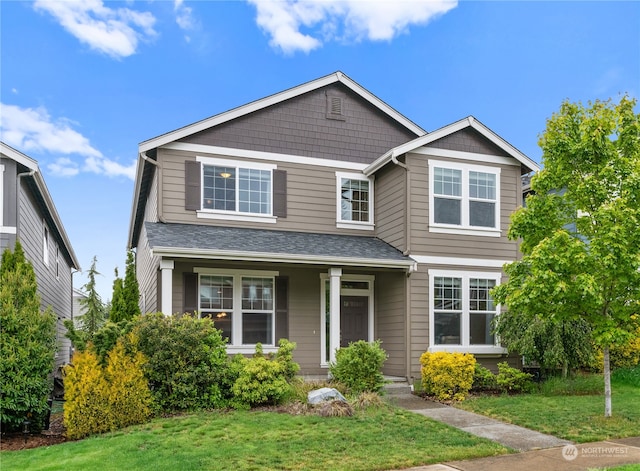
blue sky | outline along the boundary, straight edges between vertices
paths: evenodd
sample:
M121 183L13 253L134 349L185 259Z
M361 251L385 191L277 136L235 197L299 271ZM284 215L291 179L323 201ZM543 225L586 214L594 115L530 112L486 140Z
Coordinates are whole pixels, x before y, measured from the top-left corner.
M255 1L148 1L104 2L100 0L56 1L0 1L0 140L37 160L83 269L88 269L94 254L98 261L98 290L105 300L110 298L114 267L123 273L138 143L169 131L319 77L340 70L426 130L433 130L471 114L534 160L540 161L541 152L536 143L548 117L566 100L618 99L623 92L637 98L640 92L640 2L536 2L403 0L368 2L363 0ZM76 288L87 282L84 273L73 275Z

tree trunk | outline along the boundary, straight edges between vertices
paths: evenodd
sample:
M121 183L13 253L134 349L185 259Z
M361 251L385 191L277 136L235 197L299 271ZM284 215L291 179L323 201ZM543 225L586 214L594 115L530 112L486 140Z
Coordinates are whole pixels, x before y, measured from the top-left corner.
M565 379L567 378L568 374L568 363L565 361L562 366L562 378Z
M605 417L611 417L612 413L611 388L611 381L610 362L609 347L605 346L603 351L604 355L604 368L603 366L604 374L605 396Z

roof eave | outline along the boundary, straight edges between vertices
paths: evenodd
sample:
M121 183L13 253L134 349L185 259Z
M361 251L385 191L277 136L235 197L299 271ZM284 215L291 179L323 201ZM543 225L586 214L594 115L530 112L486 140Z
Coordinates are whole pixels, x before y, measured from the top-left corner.
M401 260L346 257L320 256L258 252L211 250L175 247L159 247L152 248L152 254L156 256L175 258L195 258L240 261L284 263L319 265L332 265L397 269L403 269L407 271L413 271L416 265L415 261L411 259Z

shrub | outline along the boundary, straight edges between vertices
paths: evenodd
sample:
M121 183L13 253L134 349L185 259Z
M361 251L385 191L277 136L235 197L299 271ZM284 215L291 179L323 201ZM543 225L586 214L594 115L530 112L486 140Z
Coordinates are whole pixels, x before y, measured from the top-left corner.
M298 364L293 361L292 353L297 345L282 338L279 343L279 349L274 357L267 357L262 354L262 344L256 344L256 353L253 358L239 360L241 367L237 378L233 386L234 406L239 408L263 405L273 405L281 403L288 396L294 394L290 382L299 368Z
M118 341L113 349L109 352L104 375L109 387L109 412L115 428L122 428L131 425L145 422L151 414L152 397L144 374L143 367L147 360L145 356L134 348L135 340L133 335L129 334L128 336Z
M439 352L433 353L425 352L420 356L422 379L422 383L425 393L435 395L438 400L446 400L461 401L465 399L472 386L476 361L474 356L470 354Z
M156 406L163 410L190 410L217 407L225 404L225 394L222 388L227 374L228 362L225 343L220 330L216 329L209 318L199 319L193 316L168 317L159 313L146 315L139 318L134 329L140 350L148 359L145 369L145 374L149 382Z
M317 405L314 409L316 414L322 417L349 417L353 415L354 411L352 407L349 403L338 400L333 400L329 401L325 401Z
M387 354L382 348L379 339L372 343L362 340L351 343L348 347L339 349L336 354L336 362L330 365L330 372L333 378L337 381L344 384L354 395L366 391L373 392L377 392L381 391L385 383L384 377L382 373L382 367L387 358Z
M476 362L474 372L472 389L478 391L493 391L497 389L497 381L496 376L488 369L477 363Z
M49 309L41 313L36 280L32 265L26 260L20 244L16 242L14 253L7 249L3 252L0 269L0 383L2 390L0 397L0 423L3 432L8 431L19 430L24 419L31 420L31 429L36 430L42 427L48 408L47 400L53 387L51 376L56 348L55 314Z
M509 366L507 362L497 363L499 372L496 378L499 389L503 392L515 393L522 392L529 389L533 386L532 379L532 375L515 368Z
M635 336L627 342L623 344L618 344L610 346L610 367L612 371L621 368L631 369L640 364L640 329L638 329ZM594 369L599 372L603 372L603 351L598 349L593 364Z
M120 428L146 421L151 414L150 406L152 399L142 368L146 360L143 354L133 348L134 341L129 335L127 338L119 340L113 350L108 354L106 367L101 366L99 359L93 348L75 354L71 365L65 366L65 394L64 417L68 438L77 439L93 434L116 430Z
M383 406L384 402L379 394L374 392L361 392L358 396L354 398L351 402L352 407L357 410L365 410L369 408L378 408Z
M72 359L72 363L64 368L65 378L65 389L64 422L67 429L67 436L71 439L78 439L96 433L105 432L112 429L113 424L109 412L109 388L97 355L89 349L82 352L76 352Z

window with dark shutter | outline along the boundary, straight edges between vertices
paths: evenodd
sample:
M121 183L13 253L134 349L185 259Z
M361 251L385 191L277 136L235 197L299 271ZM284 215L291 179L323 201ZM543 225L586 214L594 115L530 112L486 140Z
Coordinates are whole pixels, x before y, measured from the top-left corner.
M282 218L287 218L287 172L283 170L273 170L273 215Z
M201 210L201 191L200 187L201 183L201 166L200 162L192 161L185 161L185 210Z
M286 276L276 276L275 282L276 300L275 298L276 307L275 332L276 334L275 339L275 343L277 346L278 341L283 338L288 339L289 332L288 325L288 294L289 278Z

